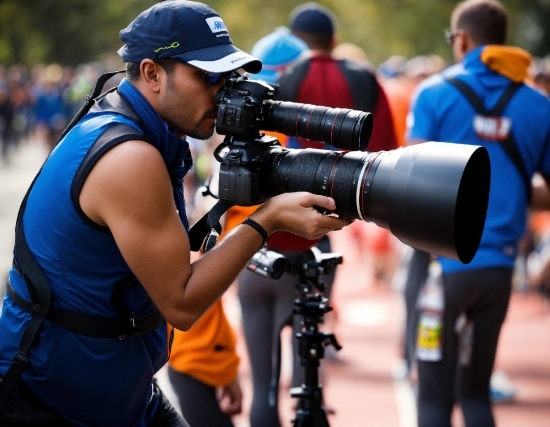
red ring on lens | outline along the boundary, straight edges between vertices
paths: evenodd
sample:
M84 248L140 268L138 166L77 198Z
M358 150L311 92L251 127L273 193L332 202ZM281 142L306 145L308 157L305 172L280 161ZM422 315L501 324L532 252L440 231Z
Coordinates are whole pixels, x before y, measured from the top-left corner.
M364 210L364 203L365 189L364 191L366 181L369 174L369 172L376 159L380 154L380 152L376 152L374 156L373 156L368 165L364 174L363 182L361 184L361 202L360 207L362 216L364 221L367 221L366 216Z
M344 154L342 151L335 159L331 168L331 172L330 173L332 177L331 182L330 193L330 197L332 197L332 196L334 185L336 174L336 168L337 164L341 158ZM333 172L334 169L334 174Z

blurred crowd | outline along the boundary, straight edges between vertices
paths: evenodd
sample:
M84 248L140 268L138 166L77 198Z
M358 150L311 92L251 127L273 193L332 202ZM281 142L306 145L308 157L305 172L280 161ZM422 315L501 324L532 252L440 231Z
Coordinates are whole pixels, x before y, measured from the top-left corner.
M15 64L7 67L0 64L0 159L9 163L10 155L20 142L29 139L39 139L51 149L64 128L83 105L86 95L90 94L99 75L105 71L105 66L99 63L83 64L77 67L63 67L58 64L39 64L30 69L21 64ZM119 83L112 78L109 88Z
M55 63L37 65L30 69L21 64L6 66L0 64L0 162L8 163L13 152L22 141L37 140L51 149L65 127L82 106L87 95L91 94L98 77L110 69L99 61L73 67L63 67ZM396 138L400 146L405 145L406 120L411 95L418 83L449 66L445 59L437 55L421 55L410 58L400 55L392 55L377 66L370 61L366 52L356 44L346 42L338 44L333 52L334 58L345 58L355 60L374 72L386 94L392 115ZM518 260L515 281L519 290L537 289L546 294L550 294L550 215L545 212L532 212L529 226L522 245L522 253ZM389 285L399 283L399 278L393 281L402 253L403 245L389 233L372 224L360 222L349 230L358 246L354 250L371 263L371 276L367 281L376 285ZM204 197L205 183L216 174L218 164L212 154L224 137L215 133L207 145L191 140L194 162L193 171L186 178L186 197L191 224L202 216L213 204L213 198ZM533 57L528 83L550 97L550 53L543 58ZM105 86L105 90L117 86L123 74L111 78Z
M96 81L101 74L112 69L98 62L72 67L63 67L58 64L41 64L29 69L19 63L7 67L0 64L0 167L8 163L20 143L39 141L51 150L62 132L84 103L86 96L92 93ZM437 55L421 55L410 58L400 55L392 55L378 65L373 64L364 50L352 43L340 43L333 51L334 58L355 60L373 73L386 95L393 122L394 132L399 146L406 146L407 116L412 95L417 85L425 79L446 69L449 65L445 59ZM358 257L363 260L368 272L359 285L367 287L384 287L402 291L404 284L404 261L408 248L386 230L364 221L358 221L338 233L348 233L354 243L343 256ZM514 290L520 292L539 292L550 300L550 212L529 212L528 227L521 243L514 274ZM219 165L213 154L225 136L216 134L207 142L189 139L194 164L192 172L185 177L185 197L190 224L194 223L214 205L215 199L208 196L210 179L215 179ZM550 54L542 58L533 58L527 83L546 95L550 97ZM123 74L110 79L104 89L107 90L118 85Z

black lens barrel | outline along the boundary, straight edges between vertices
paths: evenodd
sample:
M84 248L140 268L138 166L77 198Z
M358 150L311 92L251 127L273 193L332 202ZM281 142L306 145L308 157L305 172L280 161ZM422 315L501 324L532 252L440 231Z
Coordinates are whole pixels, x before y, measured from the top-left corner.
M264 106L262 129L270 131L280 132L284 134L314 141L326 143L335 147L353 151L365 151L372 132L373 118L371 113L350 109L336 108L289 102L266 100Z
M479 246L484 226L488 203L490 180L490 163L487 151L484 147L449 143L429 142L385 152L346 152L309 149L301 150L274 149L267 159L262 174L263 190L266 195L272 196L286 192L306 191L334 198L337 207L335 213L345 218L366 220L387 229L400 240L410 246L467 263L472 260Z

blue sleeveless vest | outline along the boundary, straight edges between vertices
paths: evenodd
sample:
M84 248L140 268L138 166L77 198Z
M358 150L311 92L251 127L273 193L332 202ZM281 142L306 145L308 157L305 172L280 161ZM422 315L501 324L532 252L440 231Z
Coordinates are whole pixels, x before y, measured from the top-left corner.
M32 188L23 217L23 225L28 246L45 275L51 288L52 309L117 319L125 315L139 317L157 310L141 284L132 279L132 273L122 257L109 230L92 222L80 209L78 197L85 179L95 163L110 148L129 139L143 139L158 149L164 160L173 185L174 201L184 225L188 229L183 193L183 177L192 165L188 143L171 133L147 101L128 81L124 80L119 87L100 99L88 114L64 137L51 154ZM138 335L98 338L73 332L45 319L29 355L29 364L22 376L23 381L48 407L72 424L85 426L145 426L154 415L156 408L152 402L152 376L167 362L170 337L164 320L152 331ZM4 376L18 348L23 331L31 316L6 294L0 324L0 377ZM11 269L9 279L13 290L24 299L31 300L25 281L16 268ZM128 128L128 134L109 139L109 131L122 124Z

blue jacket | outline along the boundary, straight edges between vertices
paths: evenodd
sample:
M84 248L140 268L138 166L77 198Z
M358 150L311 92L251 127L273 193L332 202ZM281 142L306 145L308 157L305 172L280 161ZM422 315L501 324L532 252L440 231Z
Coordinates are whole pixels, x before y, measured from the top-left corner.
M175 202L184 225L188 227L182 190L183 177L192 165L187 142L170 133L156 112L131 84L124 80L117 90L130 104L140 120L136 122L100 102L71 130L50 155L30 194L23 219L23 226L28 246L44 272L51 289L53 309L119 319L120 314L112 302L115 283L132 275L108 229L99 226L84 216L78 204L78 195L85 178L79 170L96 142L106 129L117 123L125 123L144 135L146 140L161 152L173 183ZM169 337L165 321L150 333L128 337L94 338L71 332L45 319L29 355L30 363L22 377L23 381L49 408L74 425L85 426L145 426L155 413L155 402L151 403L153 374L167 362ZM0 376L4 376L17 350L23 331L31 316L6 295L0 323ZM125 306L138 317L156 309L143 287L138 284L124 289L122 296ZM9 275L12 288L22 297L30 300L25 280L12 268ZM74 181L80 173L80 182Z
M462 63L449 68L442 73L431 77L420 84L413 96L409 118L409 140L422 139L430 141L453 142L483 146L487 148L491 163L491 185L487 218L479 250L470 264L463 264L458 261L441 258L443 271L447 273L492 267L504 267L513 268L517 250L517 243L524 232L526 221L526 208L528 201L523 178L498 141L490 141L479 138L474 129L475 110L463 95L445 79L455 77L467 83L484 101L486 108L492 109L511 82L509 78L490 69L480 58L484 47L479 47L467 54ZM509 118L512 124L511 131L515 139L528 175L532 176L536 171L550 177L550 100L529 86L522 85L504 111L503 116Z

